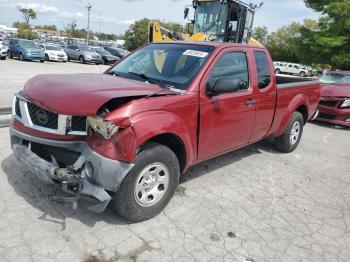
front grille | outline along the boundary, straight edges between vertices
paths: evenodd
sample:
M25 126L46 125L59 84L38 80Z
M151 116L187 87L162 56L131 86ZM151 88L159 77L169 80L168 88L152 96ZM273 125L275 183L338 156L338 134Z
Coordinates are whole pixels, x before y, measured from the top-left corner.
M85 132L87 128L86 125L86 117L78 116L72 116L71 127L72 131L76 131Z
M53 113L39 107L33 104L28 102L27 104L29 112L30 117L34 125L52 129L57 129L58 127L58 114Z
M332 120L336 118L337 117L332 115L321 113L317 116L320 118Z
M338 102L339 101L320 101L320 105L328 107L336 107Z

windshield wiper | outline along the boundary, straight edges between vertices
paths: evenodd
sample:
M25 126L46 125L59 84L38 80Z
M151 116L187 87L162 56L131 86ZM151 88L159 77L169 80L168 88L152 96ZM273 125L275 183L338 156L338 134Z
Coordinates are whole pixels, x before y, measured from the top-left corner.
M129 70L128 74L134 75L150 83L155 84L163 88L167 89L174 88L174 86L172 85L167 84L162 81L152 78L142 73L137 73L130 71Z

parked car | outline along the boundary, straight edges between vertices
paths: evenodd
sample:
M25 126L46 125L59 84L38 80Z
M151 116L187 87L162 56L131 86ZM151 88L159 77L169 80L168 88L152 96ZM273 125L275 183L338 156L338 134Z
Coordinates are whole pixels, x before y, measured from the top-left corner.
M287 74L298 75L302 77L309 75L309 69L305 66L300 64L290 63L276 62L274 63L275 73L278 74L282 73Z
M26 60L32 60L30 61L38 60L43 63L45 59L45 55L43 50L31 40L19 39L10 39L9 50L9 58L18 57L21 61Z
M4 48L6 47L1 44L3 43L0 43L0 58L1 60L5 60L7 56L7 52L8 52L7 48Z
M106 50L111 53L111 54L120 58L121 59L129 54L130 52L126 50L125 49L112 47L106 46L105 49Z
M350 127L350 71L329 71L320 78L321 86L321 96L320 101L317 112L315 118L319 121Z
M120 58L111 54L111 53L104 49L99 47L95 48L93 48L94 51L98 53L102 56L103 64L107 65L108 64L114 64L115 62L120 60Z
M77 60L81 62L82 63L87 63L87 62L91 63L100 64L104 61L102 61L102 56L98 53L92 50L90 47L81 45L68 45L65 51L67 53L68 57L68 61L73 60Z
M303 126L314 113L318 104L320 84L316 81L277 85L271 58L266 48L215 42L186 43L182 42L164 43L151 43L139 49L102 74L41 75L30 79L15 97L10 131L13 151L20 163L46 183L58 183L78 200L81 195L95 200L87 206L90 211L102 212L112 199L111 206L122 216L131 221L143 221L160 213L174 194L181 174L193 165L205 160L248 145L267 137L275 137L278 150L290 153L298 147L303 131Z
M45 60L48 61L58 61L67 62L68 58L67 54L64 51L60 46L51 44L41 44L40 47L44 50L45 54Z

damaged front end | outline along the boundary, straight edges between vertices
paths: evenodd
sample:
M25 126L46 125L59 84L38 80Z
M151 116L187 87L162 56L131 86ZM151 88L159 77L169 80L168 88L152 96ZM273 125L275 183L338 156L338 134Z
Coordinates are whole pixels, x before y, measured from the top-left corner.
M103 212L111 199L110 193L116 192L123 179L133 166L133 164L118 161L104 157L91 149L85 141L63 141L46 139L28 135L11 128L10 131L12 148L16 157L23 167L31 172L42 181L48 184L53 184L57 183L61 185L64 192L74 196L66 198L70 201L77 202L84 200L84 206L91 211L98 213ZM64 197L60 197L64 200Z

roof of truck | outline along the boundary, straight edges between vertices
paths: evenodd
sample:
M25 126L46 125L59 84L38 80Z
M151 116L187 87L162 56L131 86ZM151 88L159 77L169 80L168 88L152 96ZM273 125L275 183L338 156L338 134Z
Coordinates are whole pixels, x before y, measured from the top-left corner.
M169 42L154 42L151 44L183 44L200 45L204 45L216 47L239 47L252 48L265 49L265 47L253 45L245 44L240 44L227 42L209 41L173 41Z

